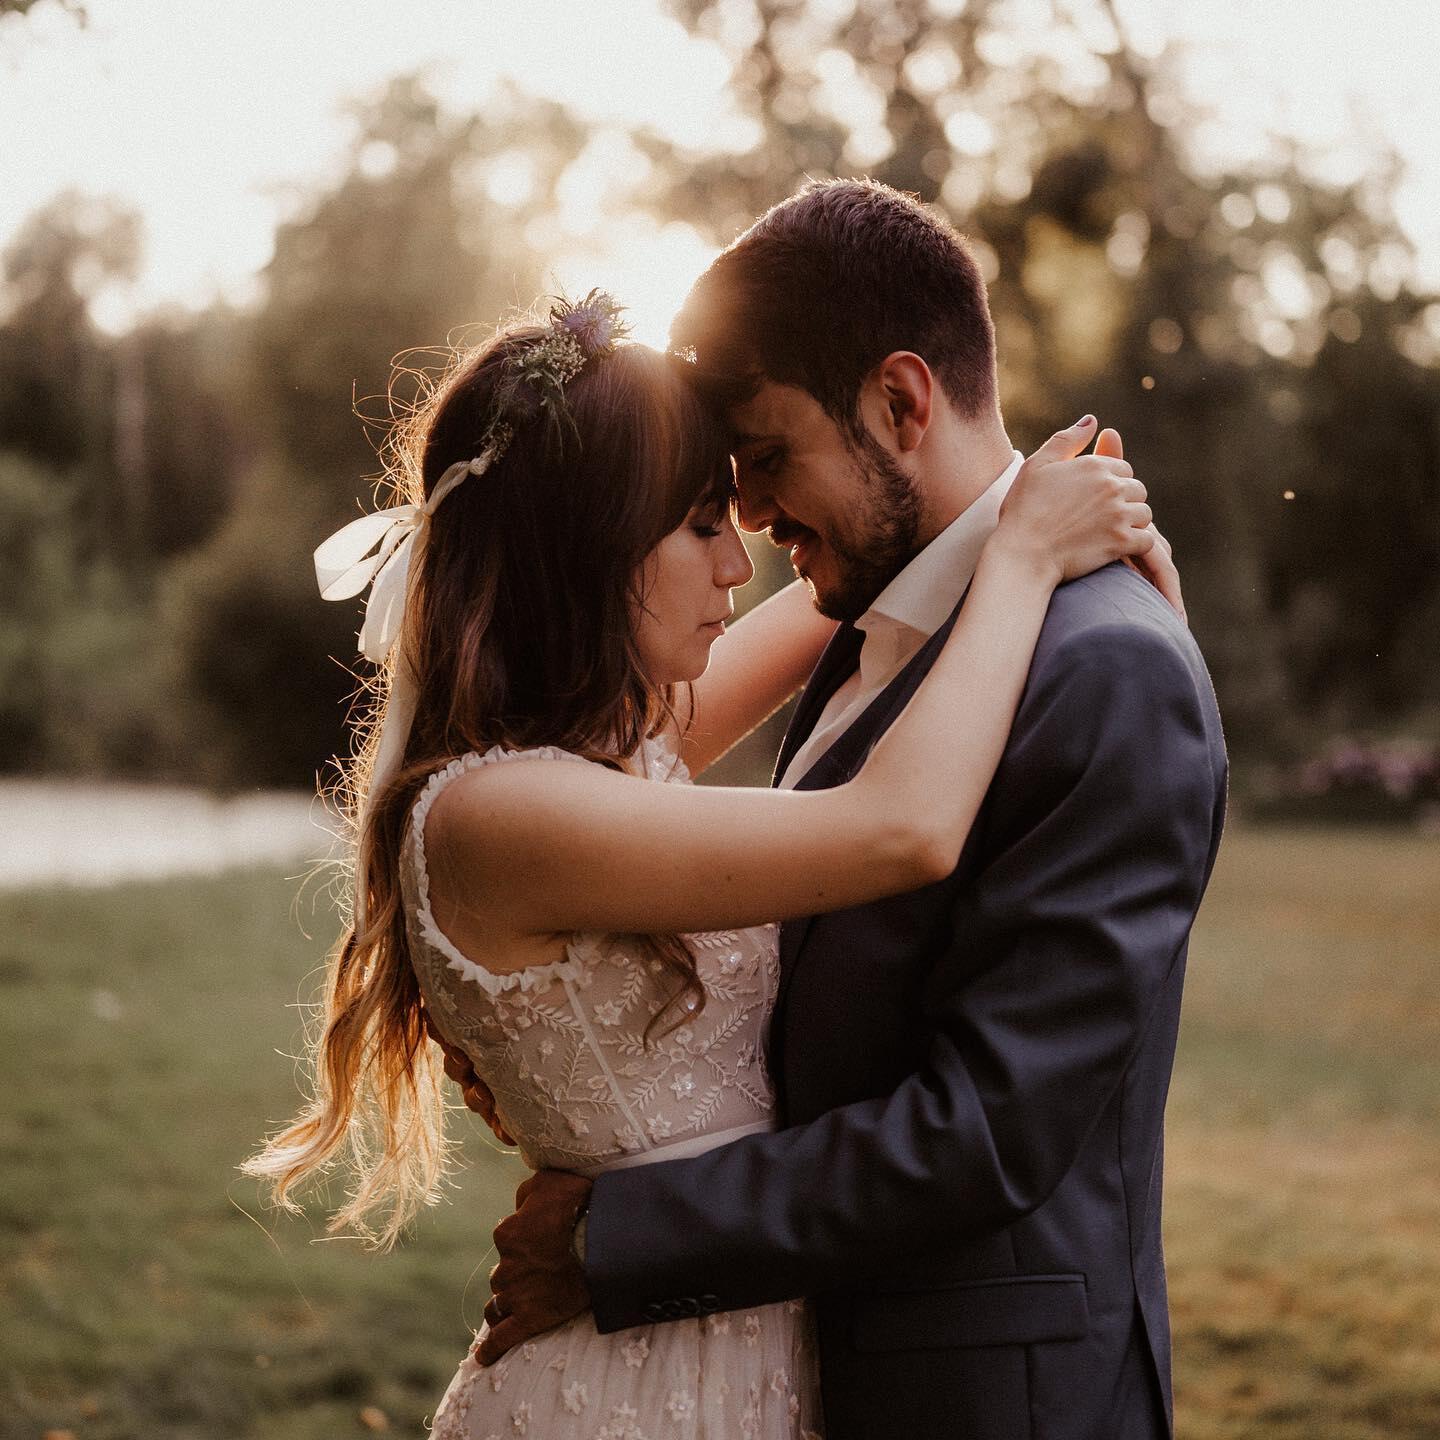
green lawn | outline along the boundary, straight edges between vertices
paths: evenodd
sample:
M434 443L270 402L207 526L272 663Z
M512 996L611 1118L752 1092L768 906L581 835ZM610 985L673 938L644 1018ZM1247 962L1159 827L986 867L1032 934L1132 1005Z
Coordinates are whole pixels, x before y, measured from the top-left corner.
M1177 1427L1184 1440L1431 1440L1440 1434L1440 1016L1440 842L1392 833L1237 831L1229 835L1192 946L1184 1024L1169 1115L1167 1170L1167 1243L1176 1347Z
M233 1437L299 1440L368 1435L387 1416L390 1434L416 1437L481 1315L490 1229L520 1174L470 1123L466 1169L450 1202L425 1217L413 1241L387 1257L320 1237L320 1220L277 1221L233 1168L265 1126L287 1115L294 1099L295 1000L308 992L329 937L328 917L294 905L297 882L271 873L98 891L0 895L0 1437ZM1395 834L1237 831L1230 836L1193 948L1185 1027L1170 1114L1168 1218L1180 1431L1185 1440L1352 1440L1440 1435L1440 1072L1432 1049L1440 1014L1440 843Z

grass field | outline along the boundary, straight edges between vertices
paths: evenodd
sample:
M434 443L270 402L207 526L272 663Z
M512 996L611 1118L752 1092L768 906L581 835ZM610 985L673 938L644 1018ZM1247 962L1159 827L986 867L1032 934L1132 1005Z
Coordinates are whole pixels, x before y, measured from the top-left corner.
M286 1115L294 1099L295 1002L326 948L327 917L310 917L307 939L292 908L296 882L268 873L95 892L34 891L0 900L0 1439L170 1437L308 1440L374 1433L417 1436L482 1310L489 1230L520 1175L463 1117L468 1164L451 1202L426 1216L410 1244L383 1258L320 1236L319 1220L276 1221L233 1168L263 1128ZM1434 1050L1440 1008L1440 843L1392 834L1236 831L1229 838L1195 941L1169 1133L1168 1225L1179 1428L1183 1440L1359 1440L1440 1436L1440 1070Z

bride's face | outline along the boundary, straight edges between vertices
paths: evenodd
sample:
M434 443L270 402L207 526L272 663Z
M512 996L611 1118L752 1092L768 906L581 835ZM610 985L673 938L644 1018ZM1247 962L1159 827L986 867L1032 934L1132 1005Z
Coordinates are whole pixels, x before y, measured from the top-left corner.
M723 635L725 623L734 613L730 590L749 581L755 571L734 524L728 507L705 500L687 516L685 522L661 541L645 560L640 580L641 604L636 623L636 642L647 673L654 683L662 685L694 680L705 672L713 643Z

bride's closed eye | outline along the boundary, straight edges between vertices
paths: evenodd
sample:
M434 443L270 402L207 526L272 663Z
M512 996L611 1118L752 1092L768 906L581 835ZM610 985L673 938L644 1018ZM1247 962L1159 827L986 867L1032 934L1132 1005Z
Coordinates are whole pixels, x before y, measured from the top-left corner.
M722 532L728 509L728 505L718 504L711 500L693 510L687 518L686 525L698 536L709 539L718 537Z
M723 495L705 497L691 512L685 523L696 535L706 539L718 538L722 534L731 515L733 501L728 493Z

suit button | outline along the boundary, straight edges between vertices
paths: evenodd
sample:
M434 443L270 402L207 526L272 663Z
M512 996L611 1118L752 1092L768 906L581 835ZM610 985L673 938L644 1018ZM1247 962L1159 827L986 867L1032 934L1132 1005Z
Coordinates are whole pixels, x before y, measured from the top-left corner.
M701 1314L707 1315L715 1313L721 1308L719 1298L712 1294L705 1294L700 1297L699 1301Z
M657 1303L652 1303L645 1306L642 1311L642 1316L648 1323L661 1323L666 1317L663 1307Z
M700 1304L694 1297L688 1297L678 1302L682 1318L694 1318L700 1314Z

